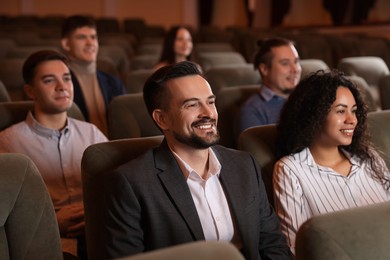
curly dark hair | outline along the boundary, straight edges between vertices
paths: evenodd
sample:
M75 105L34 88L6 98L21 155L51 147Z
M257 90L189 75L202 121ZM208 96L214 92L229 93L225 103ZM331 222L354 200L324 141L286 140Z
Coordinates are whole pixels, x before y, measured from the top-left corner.
M280 119L277 128L278 132L277 145L277 157L280 158L284 156L299 152L311 145L315 137L324 128L326 118L336 97L337 88L341 86L348 88L354 97L357 107L356 116L358 120L354 133L351 144L346 146L339 146L344 150L356 156L362 161L368 161L372 169L371 173L373 178L379 181L388 190L390 185L390 180L384 176L384 167L378 159L378 154L372 142L368 131L367 118L368 109L357 86L344 76L342 72L335 70L328 72L321 70L306 76L297 86L286 102L281 112Z

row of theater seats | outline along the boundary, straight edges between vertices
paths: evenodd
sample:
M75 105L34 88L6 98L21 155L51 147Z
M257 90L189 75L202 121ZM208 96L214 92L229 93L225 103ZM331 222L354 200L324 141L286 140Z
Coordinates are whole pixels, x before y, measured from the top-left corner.
M98 69L116 76L124 82L129 93L138 92L137 86L134 87L134 81L135 75L146 74L141 71L152 71L158 60L161 49L161 43L144 43L135 54L129 43L119 41L120 39L109 38L113 41L100 47L97 63ZM12 100L20 100L24 98L21 94L21 87L23 83L21 75L21 69L25 59L32 53L44 49L49 49L57 51L62 51L58 45L60 40L57 39L55 45L44 45L22 46L15 45L11 39L0 39L0 79L10 91L16 93L10 93ZM194 53L197 61L202 67L205 72L210 68L225 66L244 66L248 65L243 56L238 52L233 50L231 46L225 43L200 43L195 46ZM122 47L122 45L130 48Z
M109 106L108 113L108 136L110 140L125 138L132 138L161 135L161 133L150 117L144 104L142 92L138 92L119 96L113 99ZM253 82L245 82L253 84L242 85L224 86L217 90L213 90L216 95L216 104L219 115L219 128L221 135L220 143L226 147L236 148L237 146L239 111L241 106L247 98L255 93L259 90L259 85L257 81L259 77L257 72L250 70L253 74ZM2 89L0 83L0 100L9 102L0 102L0 130L25 119L27 112L33 105L33 101L25 101L11 102L7 96L2 97L1 93L7 94L6 90ZM363 78L356 76L348 76L362 91L365 95L370 111L376 111L377 107L375 102L371 97L370 92L370 88ZM84 121L84 119L75 103L70 111L70 115ZM232 75L240 70L229 68L224 68ZM217 80L210 78L211 85ZM244 82L234 81L234 84L241 84ZM226 77L222 77L219 79L226 79Z
M357 33L343 33L343 27L339 31L335 29L332 33L324 32L322 28L298 29L291 30L280 28L263 29L249 28L233 28L201 27L194 31L195 55L206 71L209 67L222 64L242 64L243 59L249 64L253 62L253 55L257 47L255 41L269 37L280 36L293 39L302 59L321 59L330 67L337 67L340 60L346 57L374 56L382 58L386 64L390 64L390 46L386 32L373 34L368 26L358 28L354 28ZM99 66L103 69L119 76L126 84L129 82L128 73L133 70L144 69L151 69L156 63L162 47L164 32L157 33L141 36L135 28L149 28L143 21L133 21L132 30L121 31L115 30L100 30L99 39L101 46ZM0 43L0 58L15 56L21 58L25 56L38 48L52 48L59 49L59 34L43 35L35 31L16 31L0 31L1 38ZM221 57L202 57L205 52L222 53L216 55ZM235 53L232 58L227 58L231 53ZM12 47L12 51L5 53ZM219 59L218 64L213 61Z
M201 26L192 30L193 34L194 42L226 42L231 44L238 51L250 62L255 46L256 39L278 35L293 39L297 44L298 49L302 54L302 58L318 58L323 60L332 67L336 65L333 61L336 61L346 56L365 56L370 55L382 57L387 63L389 60L389 47L387 43L388 28L375 25L366 25L364 26L356 26L352 29L347 27L317 27L285 28L281 27L277 28L248 28L232 26L224 28L213 26ZM137 42L141 42L145 39L156 38L163 38L166 32L162 25L149 25L143 19L137 18L126 18L121 21L115 18L99 17L95 17L97 23L99 35L114 34L133 35ZM58 16L38 17L29 16L13 17L0 16L0 31L8 32L34 32L47 38L59 36L61 25L66 16Z
M323 60L332 67L336 66L338 61L344 57L361 56L377 56L385 60L386 64L390 66L390 48L388 35L389 31L388 25L365 25L367 26L331 27L322 27L278 28L249 28L245 29L239 28L228 28L235 33L234 39L238 40L239 50L249 62L252 57L253 53L256 49L255 41L275 36L279 36L291 39L295 42L296 47L302 58L306 59L311 58L315 58Z
M193 28L193 34L194 42L225 42L230 44L246 58L250 63L256 46L257 39L278 35L292 39L296 42L299 51L303 59L314 58L318 58L323 60L332 67L336 66L336 62L340 59L347 56L378 56L384 59L388 65L390 60L390 55L388 43L388 28L380 25L367 25L363 26L356 26L352 28L346 27L315 27L285 28L281 27L277 28L249 28L233 26L223 28L215 26L201 26L198 28ZM146 39L155 38L163 38L166 32L165 27L158 25L149 25L141 18L127 18L120 20L116 18L100 17L95 17L97 24L99 35L132 35L138 43ZM0 18L0 30L8 33L13 32L34 32L46 38L59 37L61 23L67 18L61 15L41 17L32 15L28 16L8 16L2 15Z
M22 31L20 32L33 31L45 35L49 33L59 36L61 27L67 16L63 15L48 15L44 16L30 15L13 16L9 15L0 15L0 30L13 32L14 31ZM166 31L164 27L159 25L154 25L148 24L143 18L131 18L133 17L124 18L121 22L117 18L103 17L94 17L99 34L112 33L125 33L134 35L138 38L153 37L163 37Z
M338 64L337 68L355 79L355 83L362 87L362 91L366 94L369 105L371 110L384 109L390 109L390 103L389 94L390 88L390 75L389 68L380 57L369 57L350 57L341 59ZM259 73L253 68L253 64L241 62L239 58L235 60L234 53L230 57L224 52L211 52L202 54L204 58L200 64L207 68L204 73L212 88L215 94L227 87L247 85L258 85L261 81ZM148 76L153 73L153 69L140 69L129 72L127 93L138 93L142 91L142 87ZM324 61L317 59L303 59L300 61L302 68L302 77L320 69L327 70L331 68Z
M41 176L31 159L21 154L0 154L2 169L0 188L3 194L0 199L0 259L62 259L60 240L54 209L51 200ZM341 211L311 218L301 226L297 235L296 259L300 260L355 259L386 259L390 257L388 248L390 227L388 220L390 216L389 202L369 206ZM86 228L88 251L90 259L101 259L95 255L94 245L99 234L93 228L100 223L95 214L104 210L96 204L97 198L93 197L88 199L98 187L95 178L100 176L100 168L94 176L88 171L92 170L89 164L97 162L92 156L100 156L114 153L114 163L109 167L115 167L117 157L121 155L120 145L131 147L136 144L143 149L157 145L160 140L154 141L147 137L142 140L132 139L131 143L114 141L96 146L91 146L86 152L83 161L84 168L83 172L84 184L88 194L85 198L87 223ZM224 242L208 241L198 241L122 258L128 260L147 260L158 259L162 260L181 259L185 258L189 260L210 259L243 260L244 258L232 244ZM100 164L107 169L107 163Z
M253 64L246 62L240 53L233 50L229 51L229 47L225 44L217 43L209 43L207 44L200 44L197 54L199 63L204 69L205 76L208 80L215 93L224 87L259 84L261 80L258 72L254 70ZM390 102L387 94L390 90L390 74L387 64L379 57L349 57L341 59L338 63L337 68L343 71L348 75L353 76L358 76L364 79L369 87L367 90L379 109L386 109L390 108ZM98 61L98 67L103 70L115 75L123 79L127 89L127 93L140 93L147 77L151 75L153 71L152 67L157 61L156 57L151 60L140 61L142 63L148 63L139 67L143 69L130 70L122 49L117 46L104 46L100 49L108 51L101 55ZM22 88L23 82L21 74L21 69L27 55L28 54L41 48L36 46L30 47L18 48L22 55L18 58L6 58L0 59L0 78L7 90L11 100L16 101L26 99ZM328 69L331 67L325 62L318 59L302 59L301 63L303 70L302 76L319 69ZM146 56L150 58L151 54L141 54L135 56L135 59ZM219 45L221 51L214 51ZM22 58L24 54L26 57Z
M362 86L362 90L366 93L369 105L371 110L382 109L390 109L390 103L390 75L389 68L381 57L368 56L364 57L349 57L341 59L336 67L347 75L355 78L359 78L356 83ZM235 56L237 53L231 53L231 57L224 52L211 52L207 53L202 53L201 65L206 68L205 75L215 93L226 87L245 85L258 85L261 81L259 73L253 68L253 64L242 62L240 56ZM134 93L141 92L143 85L146 80L152 73L154 69L140 69L129 72L127 88L128 93ZM331 69L324 61L317 59L301 59L302 73L303 77L310 73L320 69L325 70Z

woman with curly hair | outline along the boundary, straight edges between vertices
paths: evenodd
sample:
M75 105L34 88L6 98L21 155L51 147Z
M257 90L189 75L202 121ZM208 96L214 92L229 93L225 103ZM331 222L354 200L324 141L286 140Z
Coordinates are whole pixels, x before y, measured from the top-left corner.
M390 200L390 174L383 160L371 142L369 136L367 122L367 108L357 87L339 72L335 70L330 72L320 71L310 75L300 82L283 107L278 126L278 138L277 153L279 160L275 165L273 177L275 201L275 207L281 222L282 229L294 254L295 251L295 236L301 224L313 216L349 208L382 202Z

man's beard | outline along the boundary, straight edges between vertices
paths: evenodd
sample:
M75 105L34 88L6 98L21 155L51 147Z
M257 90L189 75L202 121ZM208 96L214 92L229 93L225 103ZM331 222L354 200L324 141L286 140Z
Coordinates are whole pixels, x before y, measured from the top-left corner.
M198 149L205 149L218 143L220 138L218 129L216 133L212 131L211 131L207 133L207 137L204 138L199 136L192 132L190 136L185 136L180 134L176 132L172 132L176 140L191 147ZM216 123L216 120L212 119L203 119L191 124L195 127L196 125L205 123L209 122Z
M194 148L199 149L205 149L210 147L218 143L220 138L219 134L218 130L216 134L212 132L206 134L211 138L208 139L197 136L195 133L191 133L191 135L187 137L188 136L181 135L175 132L173 132L175 139L182 143Z

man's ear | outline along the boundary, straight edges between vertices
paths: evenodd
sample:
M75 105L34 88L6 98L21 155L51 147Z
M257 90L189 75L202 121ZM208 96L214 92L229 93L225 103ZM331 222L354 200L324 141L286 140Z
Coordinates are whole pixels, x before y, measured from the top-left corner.
M267 65L263 63L261 63L258 68L261 74L262 75L263 75L267 76L269 73L269 69Z
M71 51L70 50L69 42L68 38L64 37L66 38L62 38L61 41L61 45L62 49L66 51L67 52Z
M32 86L28 84L24 84L24 86L23 86L25 94L32 100L35 100L35 95L34 90Z
M152 114L152 116L154 120L159 127L160 129L165 130L168 128L166 113L163 110L159 109L155 109Z

